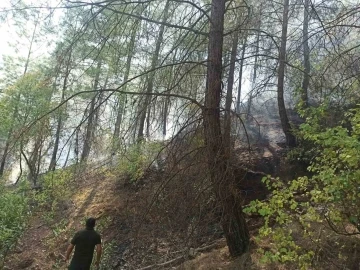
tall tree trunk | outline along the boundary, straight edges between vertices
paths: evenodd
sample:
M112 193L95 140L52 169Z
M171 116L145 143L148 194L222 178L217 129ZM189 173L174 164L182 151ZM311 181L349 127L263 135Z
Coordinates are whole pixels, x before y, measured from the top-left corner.
M255 56L254 63L253 74L251 82L251 89L249 93L249 95L247 107L247 117L249 117L251 113L252 103L253 99L255 96L255 90L257 77L258 65L259 52L260 48L259 46L260 42L260 35L261 21L262 5L260 5L260 12L258 21L256 42L255 45Z
M84 142L83 149L80 160L81 163L86 162L89 156L94 133L95 126L95 107L98 94L96 92L91 101L91 102L88 114L89 114L88 119L87 127L86 130L86 134ZM93 89L95 90L98 89L99 81L101 70L101 66L102 64L100 60L99 60L97 65L97 69L95 77Z
M29 170L27 177L28 181L30 181L33 185L35 188L37 185L37 179L40 171L41 155L43 145L46 137L47 137L45 133L47 129L46 127L46 123L42 122L41 120L39 127L38 125L39 130L44 131L44 133L37 134L35 138L34 139L34 145L29 156L27 156L24 150L24 146L22 141L20 141L20 152L21 154L24 158L26 162L27 166ZM31 139L29 144L29 142L28 141L27 145L31 144Z
M125 108L126 100L126 95L121 93L118 97L118 103L117 114L114 131L113 138L113 147L112 152L114 153L119 149L120 143L120 128L122 121ZM128 52L125 69L124 76L124 83L128 80L130 72L131 65L132 59L134 55L135 47L136 36L140 22L140 20L136 20L132 29L130 41L128 47ZM126 91L127 85L124 85L123 89L120 90Z
M95 113L95 119L94 121L95 125L95 129L100 126L100 122L101 106L98 106ZM105 92L101 91L98 96L97 102L99 105L103 103L104 101L104 93ZM109 73L108 73L105 79L105 81L102 87L104 89L108 88L107 87L108 82L109 78Z
M237 54L237 51L239 35L238 30L234 33L231 52L230 59L229 75L228 76L227 89L225 105L224 127L224 137L223 135L224 142L224 146L229 147L226 151L230 151L231 139L230 140L231 128L231 106L233 94L234 75L235 71L235 66Z
M166 96L165 99L163 113L162 121L163 127L162 133L164 137L164 139L167 133L167 121L169 110L170 104L170 100L171 102L170 96ZM168 77L167 93L170 94L171 94L171 89L173 85L174 74L175 66L171 67L169 76ZM173 63L175 63L177 58L177 49L175 49L173 59Z
M75 133L75 139L74 152L76 163L77 165L79 162L79 128L76 128Z
M169 109L170 99L170 97L166 97L165 100L164 108L163 113L163 129L162 133L164 138L166 137L167 131L167 121Z
M28 180L32 182L35 187L37 184L37 179L39 174L41 155L41 149L43 145L43 134L39 134L35 140L34 148L33 149L30 156L27 161L28 165L27 163L29 169Z
M55 136L54 148L53 151L48 171L54 171L56 167L57 158L57 154L59 146L61 131L62 127L63 119L62 111L60 109L59 114L57 121L57 126ZM71 53L69 53L68 62L66 65L65 75L62 88L61 99L61 103L64 101L65 97L65 92L67 88L67 84L69 75L70 73L70 65Z
M63 165L63 168L66 168L67 166L68 161L70 156L70 152L72 151L72 141L71 139L68 151Z
M207 154L209 173L217 199L222 207L222 225L226 238L229 251L232 256L238 256L247 251L249 244L249 234L238 195L234 192L234 173L230 163L230 157L225 150L228 146L225 146L222 138L220 120L221 79L222 77L222 53L224 24L225 0L213 0L212 5L211 20L209 37L208 58L207 78L205 98L205 107L203 108L204 128L205 141L207 150Z
M304 0L304 11L303 32L303 42L304 64L304 73L303 77L302 88L301 98L304 107L308 107L308 89L310 81L310 71L311 67L310 64L310 60L309 37L308 31L309 23L309 1L311 0Z
M81 164L82 162L86 162L88 158L90 153L93 136L95 124L94 126L94 113L96 102L97 96L97 92L93 97L90 104L88 121L86 129L86 133L81 156L80 160Z
M147 83L147 87L146 91L147 95L145 97L145 101L141 110L139 121L139 125L137 137L137 141L139 142L143 141L144 137L144 130L146 117L150 117L150 115L147 115L149 104L150 106L151 95L150 95L153 91L154 82L155 78L155 71L154 71L149 74ZM155 68L157 66L160 52L160 49L163 42L163 38L165 27L164 23L165 24L168 18L168 14L170 5L170 1L168 0L167 0L164 8L162 22L159 29L159 33L157 38L155 50L152 59L150 68L151 70Z
M7 137L4 149L3 154L1 161L0 168L0 177L2 177L5 169L6 162L9 149L10 145L10 141L12 132L12 127L8 133L8 137Z
M149 100L147 108L146 127L146 135L149 139L150 135L150 128L151 124L150 119L151 121L150 117L151 113L151 103Z
M236 111L236 113L240 113L241 100L242 84L243 71L245 52L246 52L247 40L247 33L245 33L244 41L243 44L242 48L240 64L239 71L239 80L237 96Z
M283 18L282 25L282 30L281 43L279 57L278 80L278 84L277 95L279 114L283 131L286 137L286 142L289 147L295 146L296 142L295 137L291 131L291 126L287 115L284 98L284 93L285 71L286 54L287 36L288 24L289 4L289 0L284 0Z

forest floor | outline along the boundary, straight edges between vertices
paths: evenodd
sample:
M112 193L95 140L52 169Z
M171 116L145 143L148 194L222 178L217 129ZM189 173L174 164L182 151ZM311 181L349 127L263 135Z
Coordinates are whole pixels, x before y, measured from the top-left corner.
M148 171L136 185L132 184L127 177L114 171L105 165L80 174L71 183L71 195L67 198L59 201L55 210L51 212L51 207L33 212L29 220L28 228L7 258L4 270L16 270L23 269L36 270L67 269L65 264L64 257L68 244L76 231L83 228L85 219L89 217L97 218L96 230L101 233L104 249L101 270L138 270L161 269L194 270L211 270L222 269L226 270L275 269L296 269L296 267L275 265L260 266L260 257L256 252L254 238L263 221L258 217L249 217L248 224L251 235L251 254L247 254L235 260L230 257L223 235L214 229L205 231L214 224L212 223L198 229L200 237L195 241L186 239L187 227L183 230L179 230L185 217L183 213L176 213L182 211L181 205L186 205L186 194L180 189L176 191L176 186L170 187L166 193L171 198L180 196L182 201L175 200L173 205L169 200L169 208L164 207L161 203L157 206L153 199L164 195L156 195L161 186L163 175L157 171ZM335 235L327 240L326 246L321 247L324 251L331 250L332 243L352 243ZM258 190L260 186L254 186L254 177L244 182L245 189L251 187ZM338 269L332 265L337 260L335 254L332 258L331 264L326 264L323 269ZM349 258L357 256L359 248L349 248ZM265 241L260 244L263 249L270 249L272 244ZM266 149L261 153L265 157L272 154ZM252 199L257 198L259 194L250 195ZM264 168L270 164L263 163L259 164ZM150 206L154 206L155 211L150 211ZM180 184L186 186L186 180ZM168 213L173 208L175 213ZM311 244L306 242L304 246ZM288 169L293 172L293 168Z
M82 229L86 217L94 217L98 219L96 229L101 233L104 249L103 264L101 269L177 269L181 270L200 269L240 269L232 266L232 261L227 250L225 240L221 237L213 241L208 245L193 251L194 254L185 256L181 250L176 256L176 241L171 239L171 233L161 232L157 235L148 235L147 231L154 231L156 217L152 217L153 220L144 219L145 205L150 204L147 200L149 193L155 188L144 183L141 188L128 185L124 178L119 178L104 169L99 169L91 173L83 174L74 184L73 191L70 199L61 202L55 212L34 212L30 218L28 228L19 241L17 246L8 257L4 269L10 270L27 269L36 270L67 269L64 260L64 254L73 234L78 230ZM159 243L155 248L151 242L154 236ZM158 262L169 262L163 266L157 266ZM142 230L138 228L146 227Z
M121 189L116 188L117 182L109 177L98 173L94 174L89 174L79 179L74 186L74 191L70 199L61 202L55 213L50 214L45 211L33 213L30 219L28 228L20 240L18 245L15 249L15 253L10 256L4 269L64 269L64 255L73 233L82 228L86 217L92 216L99 219L98 224L99 229L103 231L104 244L112 237L110 232L106 231L109 222L109 218L118 216L116 211L122 211L127 197Z

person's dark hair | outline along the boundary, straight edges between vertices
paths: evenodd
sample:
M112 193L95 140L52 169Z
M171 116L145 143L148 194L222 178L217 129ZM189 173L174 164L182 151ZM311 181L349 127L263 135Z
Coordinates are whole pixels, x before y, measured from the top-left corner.
M90 219L89 217L86 221L86 228L93 229L95 227L96 219L91 217Z

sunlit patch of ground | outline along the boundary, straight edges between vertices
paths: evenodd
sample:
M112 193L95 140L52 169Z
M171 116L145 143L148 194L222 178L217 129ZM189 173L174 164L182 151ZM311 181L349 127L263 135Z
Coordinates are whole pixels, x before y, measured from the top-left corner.
M75 231L84 227L84 221L87 217L92 216L99 218L99 222L104 227L104 220L109 216L111 212L118 208L125 196L119 196L115 192L116 181L110 177L103 177L102 175L94 174L84 178L83 182L76 183L77 186L74 194L66 204L70 206L56 214L53 220L49 221L49 218L46 217L47 213L39 213L30 218L29 226L26 232L20 240L18 245L14 250L15 252L9 256L4 269L14 270L23 269L39 270L56 269L64 269L64 255L68 244ZM103 239L106 240L106 234Z

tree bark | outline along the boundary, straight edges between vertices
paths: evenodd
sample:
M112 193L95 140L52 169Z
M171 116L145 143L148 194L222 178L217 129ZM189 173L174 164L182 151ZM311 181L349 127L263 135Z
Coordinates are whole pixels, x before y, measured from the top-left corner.
M221 134L220 115L221 82L222 72L222 53L224 24L225 0L213 0L212 5L211 20L209 38L208 57L207 80L205 99L205 105L203 109L204 127L204 131L210 179L213 185L214 192L218 200L222 207L222 226L226 237L227 243L231 256L238 256L247 251L249 244L249 234L242 210L241 204L237 194L234 190L234 176L232 167L230 165L230 156L226 154L224 142Z
M255 90L256 83L257 77L259 52L260 48L259 46L260 42L260 35L261 21L262 5L260 5L260 12L257 25L257 30L258 28L255 46L255 58L254 63L253 74L251 84L251 89L249 93L249 95L247 107L247 117L249 117L251 113L252 101L255 96L254 94Z
M8 137L7 137L4 149L3 154L1 161L0 168L0 177L2 177L5 170L5 167L8 153L10 145L10 139L12 132L12 130L10 130L8 134Z
M165 100L163 112L163 133L164 139L167 133L167 121L170 104L170 97L168 96L169 97L165 97ZM168 84L167 87L167 93L170 94L171 94L171 88L173 84L174 73L175 67L171 67L170 71ZM175 63L177 54L177 50L175 49L173 60L174 64Z
M89 110L88 123L87 122L86 134L84 142L83 149L80 160L81 163L86 162L89 156L94 133L95 125L95 109L96 101L98 94L97 92L92 99L91 102ZM93 89L95 90L98 89L99 81L101 71L101 67L102 63L99 59L97 66L97 72L95 76L94 85Z
M41 149L43 145L43 134L39 134L35 140L35 142L34 147L29 158L28 157L27 164L29 169L28 180L32 182L35 187L37 184L37 180L39 173L41 157Z
M137 137L137 141L140 142L144 140L144 130L146 117L150 117L150 115L147 115L148 108L150 105L151 95L148 95L153 92L153 89L155 77L155 72L151 72L148 77L146 93L149 94L145 96L145 101L141 110L139 121L139 125ZM165 27L164 23L167 21L170 4L170 0L167 0L164 9L163 13L162 24L160 25L159 34L157 38L155 50L152 58L150 70L154 69L157 66L160 52L160 49L163 42L163 38Z
M99 105L95 111L95 115L94 126L95 124L94 130L96 130L96 128L100 126L100 122L101 106L100 107ZM98 96L97 103L100 105L104 102L104 92L102 91L101 90ZM108 73L105 79L105 81L102 87L104 89L108 88L107 87L108 82L109 78L109 73Z
M170 97L166 97L165 100L164 108L163 113L163 129L162 133L164 138L166 137L167 131L167 120L169 108L170 101ZM170 90L169 93L171 93Z
M247 34L245 34L244 41L242 48L240 64L239 71L239 80L237 96L236 111L236 113L240 114L241 99L242 85L243 70L245 53L246 52L247 40Z
M233 94L234 75L235 71L235 66L237 54L237 51L239 35L238 31L237 30L234 34L233 39L230 60L229 74L228 76L227 89L225 105L224 126L224 133L223 137L224 141L224 146L228 147L229 148L225 150L230 152L231 138L231 106Z
M285 69L286 55L287 36L288 24L289 0L284 0L283 18L282 25L282 30L281 43L279 57L278 80L277 98L278 104L279 114L283 131L286 137L286 142L287 146L292 147L296 145L296 140L294 135L292 134L291 127L287 114L285 105L284 96Z
M126 95L122 94L121 93L118 97L118 103L117 114L114 131L113 138L113 147L112 152L114 153L119 149L120 145L120 128L122 121L125 108L126 100ZM138 25L140 24L140 20L136 20L132 29L130 41L128 47L128 52L125 69L124 76L124 80L122 81L126 82L129 78L132 59L134 55L135 47L136 36L138 29ZM122 90L126 91L127 86L125 84Z
M59 111L59 115L57 121L57 130L56 128L54 147L48 171L54 171L56 167L57 158L57 154L59 146L60 140L61 131L63 124L63 118L62 113L63 112ZM66 67L64 79L62 88L61 99L61 103L64 101L65 97L65 92L67 88L67 85L68 79L70 72L70 65L71 53L69 53L68 59L68 63L66 63Z

